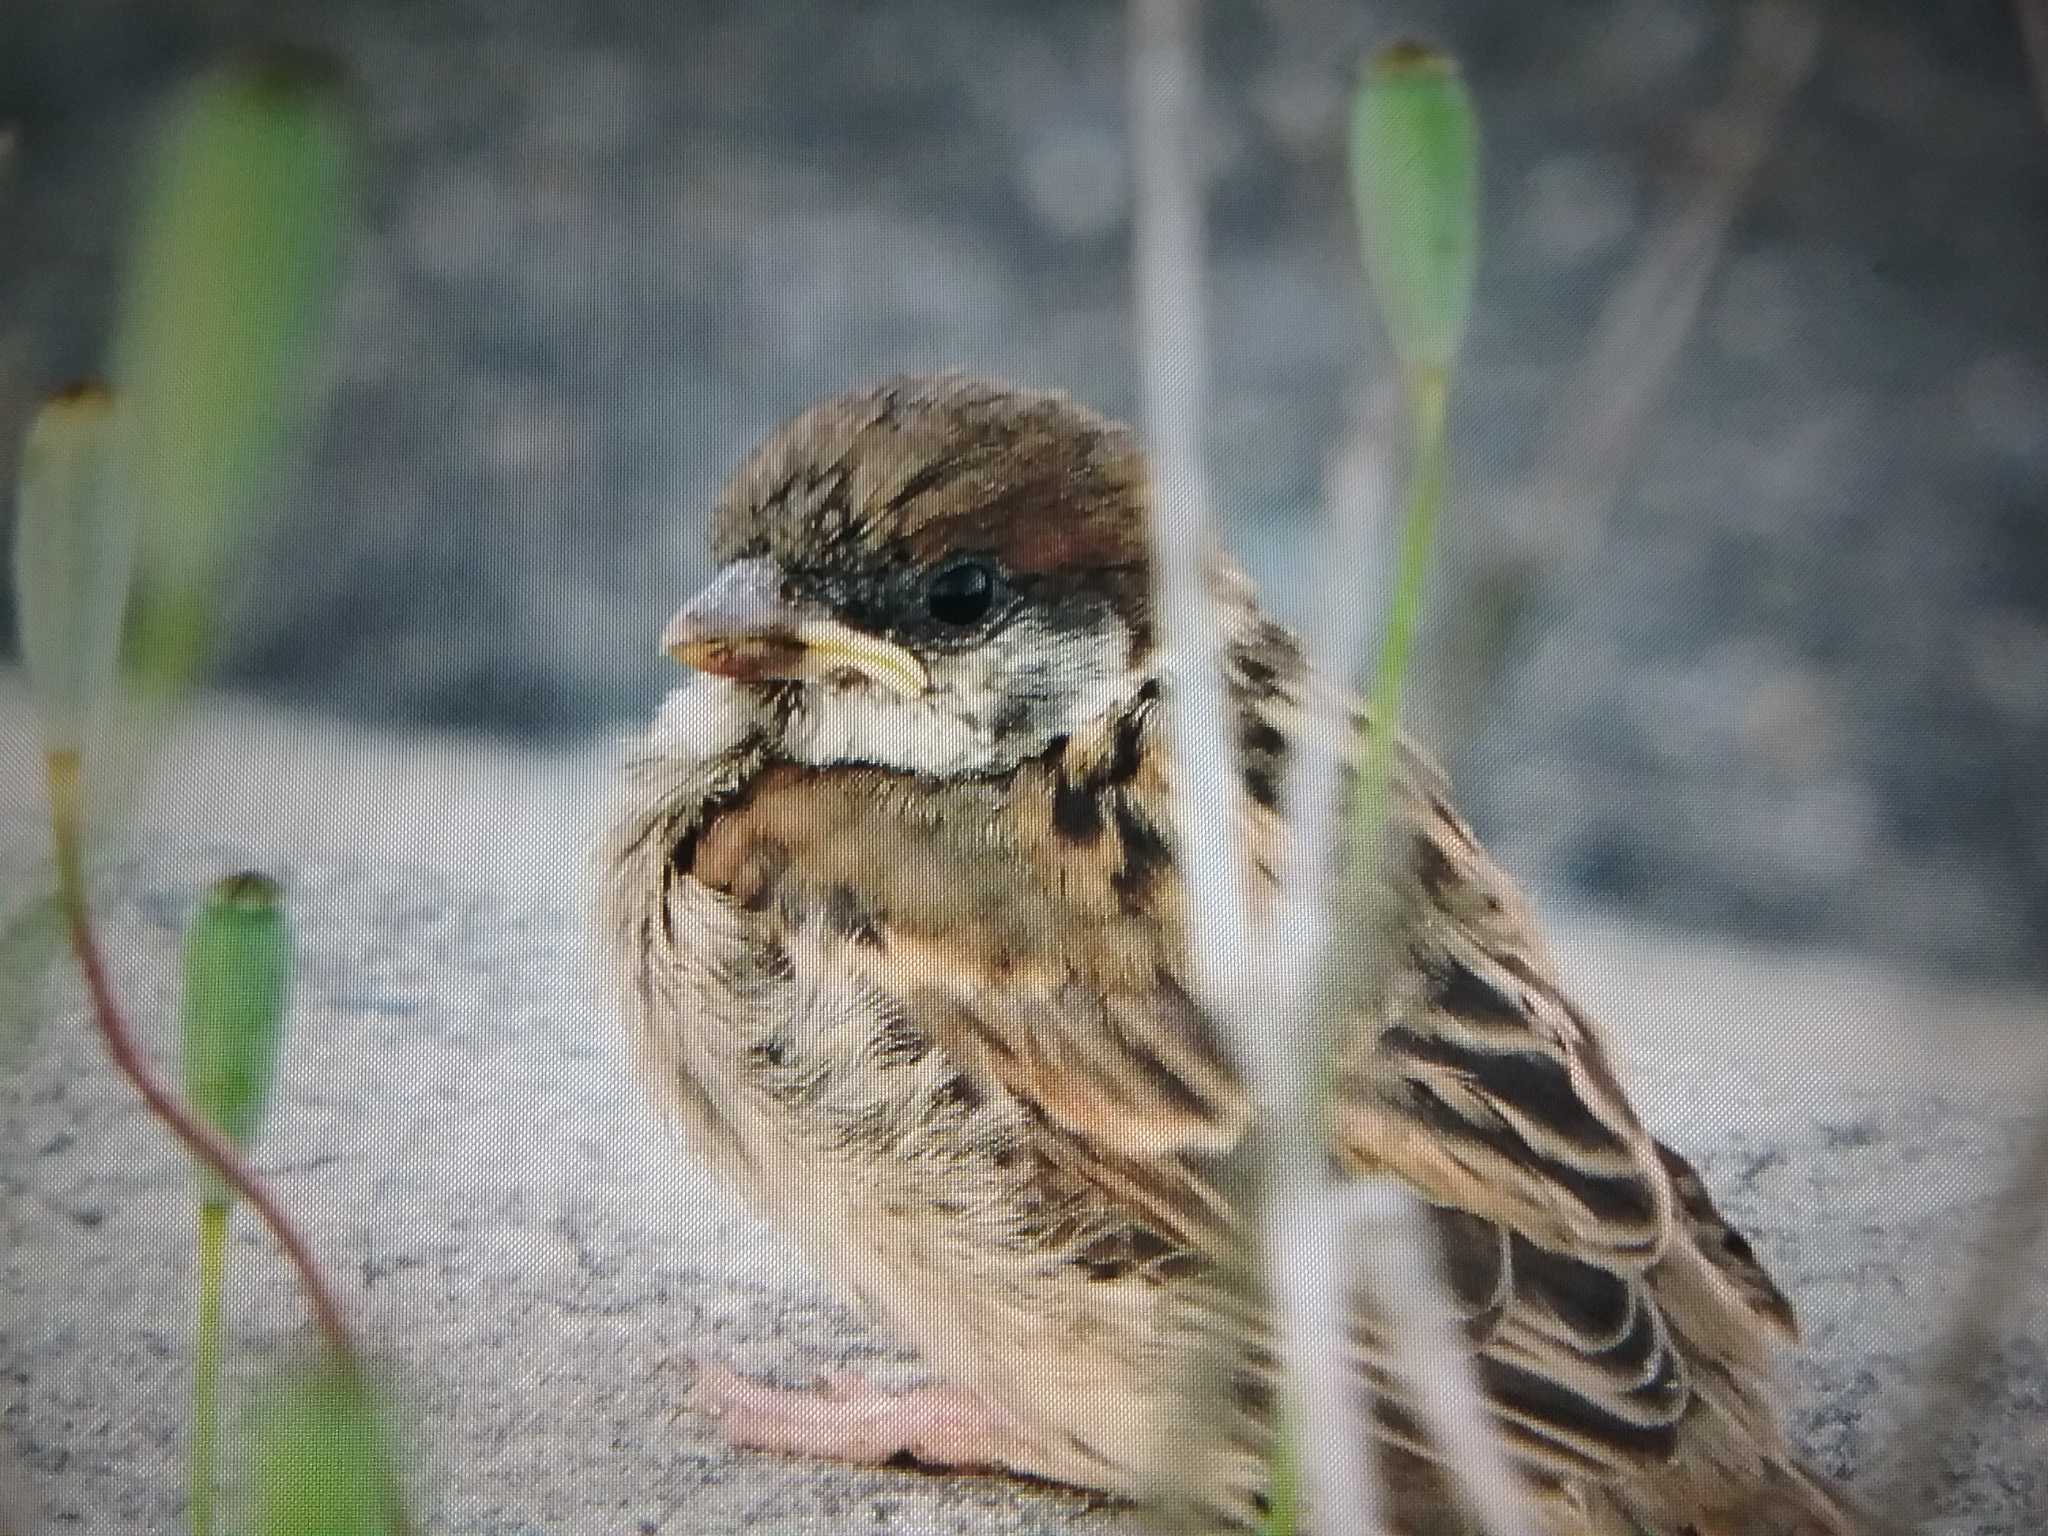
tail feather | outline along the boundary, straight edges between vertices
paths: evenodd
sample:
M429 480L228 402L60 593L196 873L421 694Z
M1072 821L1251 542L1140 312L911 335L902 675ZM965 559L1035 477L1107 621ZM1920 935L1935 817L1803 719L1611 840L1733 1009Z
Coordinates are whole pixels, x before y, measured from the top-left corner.
M1846 1494L1828 1480L1782 1456L1751 1465L1743 1479L1720 1476L1712 1462L1675 1465L1668 1476L1613 1490L1613 1495L1634 1523L1638 1536L1888 1536L1883 1527L1854 1508Z

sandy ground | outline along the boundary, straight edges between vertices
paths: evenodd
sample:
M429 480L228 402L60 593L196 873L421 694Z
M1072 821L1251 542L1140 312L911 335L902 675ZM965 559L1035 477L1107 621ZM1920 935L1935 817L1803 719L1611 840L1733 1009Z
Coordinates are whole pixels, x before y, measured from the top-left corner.
M257 1160L304 1224L395 1383L427 1528L448 1533L1124 1529L1128 1513L1011 1480L841 1469L733 1453L676 1405L696 1357L796 1382L848 1365L910 1380L916 1365L827 1292L778 1235L752 1220L668 1143L626 1072L617 1032L593 998L574 914L576 855L598 799L607 749L536 758L456 739L397 740L238 704L213 710L180 735L99 880L106 939L135 1019L160 1052L171 1040L178 932L195 890L225 870L255 863L285 876L304 958L280 1101ZM1801 1306L1808 1340L1791 1367L1795 1431L1822 1468L1866 1482L1875 1476L1972 1250L1986 1205L2043 1080L2042 998L1971 994L1846 955L1768 950L1560 910L1552 926L1581 994L1615 1028L1641 1105L1665 1137L1692 1154ZM103 1064L70 974L60 967L33 997L34 1031L0 1085L0 1513L31 1484L44 1529L123 1533L176 1529L183 1504L193 1211L188 1170ZM1948 1458L1941 1531L2039 1530L2048 1496L2048 1283L2031 1265ZM238 1391L303 1340L297 1300L247 1218L237 1220L229 1305ZM27 729L17 691L0 682L0 845L16 892L39 857Z

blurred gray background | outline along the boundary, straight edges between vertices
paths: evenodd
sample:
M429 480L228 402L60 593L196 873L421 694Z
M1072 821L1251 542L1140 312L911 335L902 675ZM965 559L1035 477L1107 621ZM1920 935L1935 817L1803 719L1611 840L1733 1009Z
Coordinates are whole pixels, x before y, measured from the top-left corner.
M1134 408L1123 8L1080 0L916 0L824 5L367 0L220 6L171 0L6 0L0 11L0 466L6 475L36 396L101 359L135 156L163 87L225 46L261 37L327 46L353 74L367 140L364 204L307 461L282 490L279 529L238 574L229 681L354 721L560 741L644 716L670 677L652 637L703 571L703 515L721 479L756 437L813 397L886 371L957 365L1066 389L1117 414ZM1818 52L1749 186L1676 366L1584 557L1541 571L1483 726L1453 765L1472 815L1521 875L1657 919L1866 950L1975 977L2048 976L2048 141L2007 0L1862 0L1825 6ZM1302 569L1329 462L1384 358L1360 279L1341 148L1346 94L1362 50L1417 32L1460 54L1484 116L1486 228L1478 310L1458 397L1452 575L1475 567L1517 508L1600 312L1715 153L1747 8L1688 0L1443 5L1242 0L1208 7L1205 34L1213 404L1208 443L1227 531L1288 615L1303 613Z

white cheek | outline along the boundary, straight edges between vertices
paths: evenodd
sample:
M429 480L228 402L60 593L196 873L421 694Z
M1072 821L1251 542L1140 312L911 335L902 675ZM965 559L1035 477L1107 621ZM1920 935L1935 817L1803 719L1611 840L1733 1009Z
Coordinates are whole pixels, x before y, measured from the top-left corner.
M1120 623L1085 642L1077 642L1072 662L1066 668L1059 692L1065 707L1059 723L1061 730L1072 731L1123 706L1137 689L1139 680L1128 666L1129 640L1127 628Z
M670 757L700 760L709 759L733 750L747 734L754 718L749 699L732 680L701 672L667 695L650 733L650 743Z
M982 771L987 765L991 745L983 734L956 718L874 686L812 689L785 728L784 745L797 760L819 765L848 762L866 762L912 772L940 774Z

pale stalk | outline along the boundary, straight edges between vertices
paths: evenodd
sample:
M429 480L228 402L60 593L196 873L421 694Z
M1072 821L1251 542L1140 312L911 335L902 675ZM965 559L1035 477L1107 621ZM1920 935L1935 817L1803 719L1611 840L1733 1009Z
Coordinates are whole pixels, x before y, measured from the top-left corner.
M1395 403L1376 393L1360 404L1357 418L1327 477L1323 547L1314 563L1317 589L1306 640L1311 682L1300 739L1288 759L1280 801L1290 833L1279 880L1282 902L1274 922L1276 942L1290 947L1275 967L1284 975L1306 974L1323 951L1330 884L1336 861L1343 772L1358 747L1349 686L1369 630L1367 605L1360 600L1359 572L1370 567L1374 537L1388 525L1395 480L1390 436Z
M1340 1234L1319 1219L1324 1121L1302 969L1273 974L1275 934L1265 924L1255 939L1267 964L1253 964L1241 832L1234 819L1201 814L1201 808L1237 804L1240 794L1228 704L1218 666L1220 641L1200 565L1208 546L1208 493L1199 444L1206 378L1201 306L1202 254L1196 167L1198 75L1191 6L1184 0L1133 0L1131 89L1137 184L1134 230L1139 342L1144 371L1145 428L1155 467L1153 546L1163 643L1179 665L1166 703L1182 851L1190 889L1191 958L1201 999L1221 1027L1263 1120L1242 1168L1246 1216L1261 1239L1282 1357L1300 1391L1299 1466L1310 1509L1343 1510L1346 1529L1378 1530L1380 1500L1364 1447L1363 1385L1347 1368L1346 1292L1335 1282ZM1312 939L1323 930L1321 893L1305 881L1306 913L1281 905Z
M1188 0L1133 0L1130 15L1132 133L1135 153L1134 268L1145 434L1154 470L1151 537L1161 638L1175 668L1164 706L1174 774L1178 844L1189 890L1190 960L1198 995L1219 1026L1260 1114L1287 1114L1298 1096L1273 1082L1301 1032L1276 1013L1301 1011L1258 991L1249 941L1245 856L1238 820L1213 813L1241 800L1235 742L1221 670L1221 639L1202 570L1210 544L1209 495L1199 439L1206 397L1202 235L1198 184L1199 85L1194 8ZM1300 1425L1301 1476L1313 1508L1358 1506L1364 1469L1358 1423L1308 1416ZM1331 1354L1298 1330L1317 1311L1313 1296L1301 1295L1281 1307L1282 1356L1290 1361ZM1255 1153L1240 1162L1245 1217L1265 1244L1283 1235L1262 1219L1268 1159ZM1288 1253L1268 1247L1265 1266L1270 1278L1289 1273ZM1275 1152L1303 1139L1287 1135L1284 1121L1273 1126ZM1213 1410L1198 1403L1197 1424Z
M1212 539L1209 489L1200 440L1206 404L1206 338L1203 311L1203 244L1197 162L1199 71L1191 0L1132 0L1130 91L1137 177L1133 242L1138 348L1142 366L1143 426L1152 466L1151 528L1156 602L1174 676L1164 702L1168 742L1176 768L1176 817L1191 910L1190 958L1203 992L1219 997L1242 985L1246 914L1243 848L1206 809L1235 803L1238 794L1235 744L1220 667L1221 638L1202 569Z
M1346 1445L1359 1447L1371 1396L1348 1347L1350 1301L1348 1235L1331 1217L1323 1186L1315 1174L1320 1158L1284 1155L1268 1190L1265 1235L1268 1275L1286 1373L1298 1396L1300 1425L1294 1449L1308 1487L1310 1529L1379 1532L1386 1525L1382 1493L1370 1459L1361 1454L1330 1454L1317 1440L1335 1430L1347 1433ZM1332 1521L1332 1510L1349 1511L1342 1521Z
M1208 493L1198 434L1206 389L1201 227L1192 146L1198 74L1188 0L1130 0L1128 101L1134 150L1133 278L1145 432L1154 476L1149 531L1161 642L1173 665L1172 685L1163 701L1167 742L1174 765L1174 817L1189 896L1190 960L1195 993L1215 1016L1228 1050L1237 1057L1241 1038L1232 969L1246 954L1241 852L1215 817L1201 815L1201 807L1229 803L1232 756L1212 749L1231 740L1220 672L1220 634L1206 597L1201 564L1209 533ZM1176 1496L1215 1412L1220 1342L1203 1338L1190 1359L1176 1363L1193 1409L1187 1429L1162 1448L1161 1464L1147 1470L1163 1503Z
M218 1438L223 1357L222 1308L226 1240L230 1211L228 1202L209 1200L199 1205L198 1278L199 1309L196 1339L189 1524L193 1536L210 1536L214 1528L218 1467Z
M1439 1444L1450 1453L1447 1459L1473 1511L1495 1536L1526 1536L1534 1530L1524 1490L1489 1419L1472 1370L1470 1347L1451 1322L1445 1283L1432 1254L1420 1203L1405 1189L1385 1179L1351 1183L1329 1191L1322 1215L1325 1226L1339 1236L1337 1249L1346 1265L1339 1278L1347 1283L1355 1268L1381 1306L1403 1373L1415 1391L1416 1407Z
M1390 1184L1378 1183L1325 1192L1301 1213L1299 1225L1320 1225L1328 1267L1310 1283L1336 1302L1339 1325L1355 1278L1363 1278L1386 1322L1399 1367L1443 1453L1446 1470L1494 1536L1522 1536L1533 1529L1526 1499L1490 1421L1469 1353L1449 1326L1448 1296L1415 1202ZM1422 368L1411 379L1407 390L1412 437L1408 496L1392 593L1369 706L1371 725L1354 795L1353 860L1342 910L1361 916L1362 932L1375 938L1392 933L1401 919L1387 862L1388 797L1403 694L1446 488L1448 380L1440 370ZM1305 885L1289 891L1283 907L1308 933L1301 975L1323 975L1328 907ZM1327 1095L1326 1073L1318 1070L1302 1088L1293 1123L1320 1126ZM1305 1058L1320 1065L1329 1060L1332 1029L1317 1026L1319 1010L1302 1010ZM1378 980L1395 960L1384 942L1371 942L1363 950L1370 980ZM1310 657L1313 669L1330 678L1348 675L1349 657L1341 654ZM1314 855L1298 855L1291 862L1294 878L1307 882L1320 877ZM1310 1383L1327 1413L1343 1402L1342 1393ZM1370 1242L1361 1242L1353 1228L1366 1213L1377 1217ZM1321 1297L1306 1301L1307 1319L1326 1326ZM1334 525L1328 537L1341 550L1345 535ZM1385 986L1370 986L1365 997L1383 996ZM1301 792L1334 793L1310 782ZM1304 1157L1315 1157L1319 1145L1303 1148ZM1370 1258L1360 1273L1353 1256ZM1325 634L1343 638L1334 622Z

